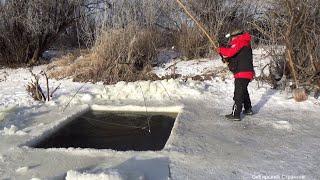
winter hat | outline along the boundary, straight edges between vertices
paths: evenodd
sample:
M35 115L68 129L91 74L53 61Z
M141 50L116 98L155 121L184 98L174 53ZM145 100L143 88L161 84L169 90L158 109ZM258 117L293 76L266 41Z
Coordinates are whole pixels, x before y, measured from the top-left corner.
M245 33L243 31L239 29L236 29L234 30L230 33L229 33L224 37L228 38L232 38L232 37Z

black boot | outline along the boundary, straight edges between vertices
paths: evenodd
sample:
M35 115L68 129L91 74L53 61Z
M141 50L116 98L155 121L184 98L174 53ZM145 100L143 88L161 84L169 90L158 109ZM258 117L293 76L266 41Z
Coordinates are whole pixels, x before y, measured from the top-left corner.
M237 121L241 121L239 110L238 110L236 105L234 105L233 108L232 113L224 116L226 117L226 118L230 120Z
M237 121L241 121L241 120L240 116L234 116L233 114L232 114L225 115L226 118L230 120Z
M253 115L254 114L251 108L249 109L247 109L243 111L243 114L246 115Z

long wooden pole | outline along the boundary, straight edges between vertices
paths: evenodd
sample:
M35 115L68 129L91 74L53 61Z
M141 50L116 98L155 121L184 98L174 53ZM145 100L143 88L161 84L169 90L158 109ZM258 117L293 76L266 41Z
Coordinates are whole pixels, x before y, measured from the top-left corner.
M213 39L205 29L203 25L198 21L196 19L188 10L184 4L179 0L176 0L177 2L189 17L195 22L202 32L206 35L210 42L216 50L218 47L215 39Z

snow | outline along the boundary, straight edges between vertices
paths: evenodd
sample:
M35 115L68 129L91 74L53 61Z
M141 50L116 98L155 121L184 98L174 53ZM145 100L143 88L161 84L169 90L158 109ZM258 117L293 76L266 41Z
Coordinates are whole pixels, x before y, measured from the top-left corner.
M14 110L16 106L14 105L4 108L1 108L0 111L0 122L4 120L6 116L7 115L11 112L14 111Z
M292 125L287 121L277 121L273 123L274 128L279 129L284 129L290 131L292 130Z
M163 67L156 67L155 70L156 74L161 77L167 75L171 75L173 67L175 66L172 65L176 64L175 67L175 68L177 68L175 72L176 74L180 74L183 76L194 76L199 74L199 72L204 72L209 70L216 65L217 65L217 62L220 66L220 68L224 66L223 65L221 62L222 61L215 61L208 59L203 59L186 61L182 61L178 59L174 60L174 61L167 63L164 64Z
M89 94L86 94L82 96L81 101L85 103L89 103L95 98L93 96Z
M16 172L21 174L26 173L29 169L29 167L21 167L17 169L16 168Z
M0 84L0 179L95 179L198 179L252 179L256 177L264 177L281 175L303 177L307 179L319 179L320 175L318 170L320 159L320 141L319 100L310 97L306 102L297 103L284 92L273 90L268 85L254 81L249 86L249 90L256 115L244 117L243 121L237 123L224 120L223 115L230 112L233 101L233 78L219 58L206 59L189 61L181 61L176 64L176 72L188 77L214 72L217 74L213 79L202 82L185 79L154 81L142 81L134 83L119 82L115 85L105 86L101 83L76 83L69 79L59 80L49 80L51 90L62 84L50 102L35 102L26 92L24 86L32 79L28 69L0 69L0 74L7 73L6 77ZM107 149L103 150L71 148L34 149L30 147L42 139L47 137L82 113L90 109L111 111L170 112L178 113L171 135L163 150L157 151L133 152L135 151L121 152ZM262 67L269 62L270 58L263 56L263 50L257 49L254 53L256 72L259 73ZM165 61L162 67L155 68L155 72L160 75L164 75L172 73L171 69L165 69L178 60ZM47 66L39 66L34 68L35 73L42 71ZM40 82L43 86L46 82L41 78Z
M0 162L4 162L5 161L5 157L4 156L0 154Z
M18 129L15 125L11 125L11 127L9 128L5 127L2 132L1 130L0 133L2 133L4 135L17 135L21 136L26 135L26 133L22 131L18 130Z
M67 172L66 180L76 180L74 179L81 180L89 180L87 179L96 180L124 180L124 178L116 171L111 171L106 173L94 174L84 173L80 173L76 171L72 171L72 170Z
M84 170L80 172L72 170L68 171L66 179L90 179L123 180L128 180L132 179L141 180L152 179L156 180L165 179L169 179L168 158L151 158L151 159L143 157L136 156L121 164L116 167L109 168L108 164L100 164L92 168Z

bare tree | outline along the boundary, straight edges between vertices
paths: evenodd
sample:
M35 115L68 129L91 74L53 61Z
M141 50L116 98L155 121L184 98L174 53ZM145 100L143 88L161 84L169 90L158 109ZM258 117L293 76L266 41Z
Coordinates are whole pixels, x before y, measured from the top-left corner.
M218 37L223 35L227 32L233 29L239 28L240 29L250 29L247 22L250 22L254 17L257 12L257 7L248 2L244 0L239 1L221 0L188 0L187 2L190 8L197 16L203 24L205 24L212 35Z
M84 18L89 16L93 13L95 13L97 9L91 7L94 6L99 6L100 3L105 3L105 1L71 0L9 0L0 6L1 7L0 16L2 17L0 21L0 29L1 33L0 38L0 45L1 49L0 56L1 63L26 63L33 64L38 62L39 58L46 49L48 49L51 44L56 41L60 34L64 33L66 29L72 26Z
M320 1L314 0L298 1L300 0L279 0L277 1L272 1L270 8L265 15L261 22L253 22L254 27L262 33L266 38L271 46L271 50L270 52L273 58L273 61L270 66L272 70L277 72L282 75L296 75L297 82L294 82L296 86L301 85L305 86L316 85L320 77L320 53L319 49L320 39Z

